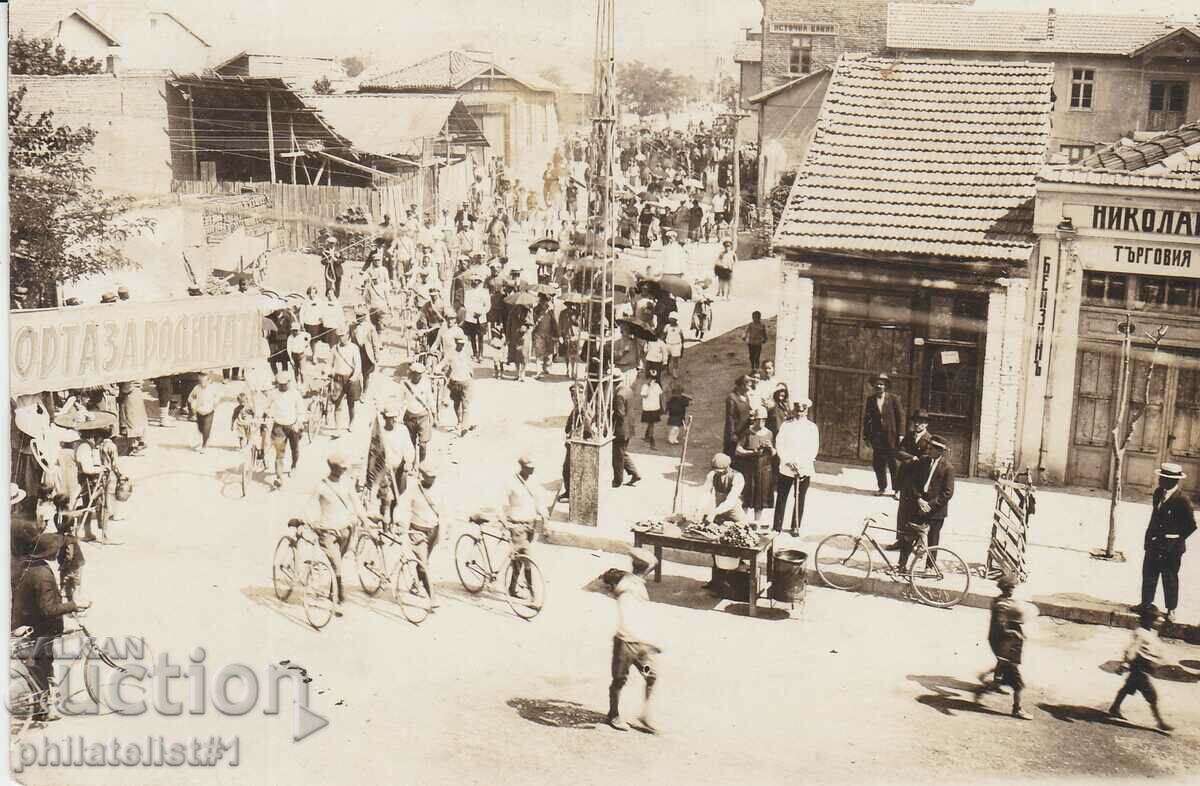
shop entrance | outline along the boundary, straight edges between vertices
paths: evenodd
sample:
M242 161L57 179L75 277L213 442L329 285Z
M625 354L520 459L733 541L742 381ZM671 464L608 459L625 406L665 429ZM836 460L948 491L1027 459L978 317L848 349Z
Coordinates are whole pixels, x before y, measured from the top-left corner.
M1132 431L1122 473L1124 485L1143 491L1151 491L1156 484L1155 471L1161 462L1180 463L1188 476L1182 486L1192 492L1200 489L1200 387L1200 357L1175 352L1160 352L1150 382L1147 409ZM1112 431L1117 419L1120 364L1119 345L1093 343L1080 348L1068 483L1108 489L1112 470ZM1147 401L1145 383L1149 360L1135 352L1131 379L1132 399L1137 402Z

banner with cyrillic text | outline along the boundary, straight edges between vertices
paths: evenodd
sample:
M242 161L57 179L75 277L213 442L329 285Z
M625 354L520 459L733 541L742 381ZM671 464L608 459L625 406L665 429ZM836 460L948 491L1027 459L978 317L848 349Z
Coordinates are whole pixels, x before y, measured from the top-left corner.
M243 366L262 360L269 353L262 331L263 310L261 297L244 295L229 295L147 303L128 302L64 308L10 312L9 352L10 396L131 381L199 370Z

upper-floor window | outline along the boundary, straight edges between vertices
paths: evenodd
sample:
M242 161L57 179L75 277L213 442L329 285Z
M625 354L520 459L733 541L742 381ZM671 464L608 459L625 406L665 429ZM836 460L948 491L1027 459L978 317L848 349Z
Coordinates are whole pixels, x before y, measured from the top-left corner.
M1147 129L1153 131L1172 130L1185 122L1188 103L1188 81L1161 81L1155 80L1150 82L1147 123Z
M1124 274L1108 273L1092 271L1085 271L1084 275L1083 298L1084 302L1095 305L1102 305L1116 307L1125 307L1127 296L1127 276Z
M789 58L789 73L798 74L809 74L812 69L812 38L807 36L793 38Z
M1072 69L1070 103L1070 109L1093 109L1093 102L1095 79L1095 69L1076 68Z

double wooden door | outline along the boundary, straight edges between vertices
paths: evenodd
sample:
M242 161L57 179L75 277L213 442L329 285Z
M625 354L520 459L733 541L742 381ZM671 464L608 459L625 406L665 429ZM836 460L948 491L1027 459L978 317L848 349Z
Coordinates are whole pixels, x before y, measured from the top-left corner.
M1152 489L1156 484L1155 471L1162 461L1181 464L1188 477L1183 482L1183 488L1195 492L1200 486L1200 357L1160 351L1149 379L1148 397L1146 383L1150 359L1135 354L1131 376L1131 399L1138 407L1145 406L1144 413L1135 425L1129 440L1123 470L1123 484L1142 490ZM1076 393L1068 483L1108 489L1112 473L1112 433L1118 414L1121 357L1119 345L1094 344L1080 348L1077 367Z

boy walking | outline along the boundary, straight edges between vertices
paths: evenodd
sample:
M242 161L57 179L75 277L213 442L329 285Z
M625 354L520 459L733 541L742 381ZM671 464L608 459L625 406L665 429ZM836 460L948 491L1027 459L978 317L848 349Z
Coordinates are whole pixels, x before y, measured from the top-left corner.
M1013 692L1012 717L1028 720L1032 717L1021 708L1021 696L1024 684L1020 669L1024 639L1023 626L1025 614L1020 603L1013 599L1013 591L1018 582L1017 577L1007 572L996 581L1001 594L992 600L988 637L988 642L997 660L990 683L984 681L988 671L980 675L981 686L975 689L975 701L980 701L985 692L1000 692L1002 684L1009 686Z
M746 327L743 334L743 340L747 344L751 371L757 371L759 367L762 349L768 338L767 328L762 320L761 311L753 311L751 317L751 321Z
M627 681L629 668L635 665L645 680L645 698L640 723L643 728L651 733L657 733L657 729L651 721L649 713L651 695L657 679L656 657L662 650L650 641L655 638L648 628L647 616L650 603L645 578L649 571L656 563L655 557L643 549L633 549L631 553L633 572L620 578L613 588L618 610L618 627L613 640L612 679L609 690L609 705L608 722L615 730L626 731L630 727L620 716L619 708L620 694Z
M1139 692L1147 699L1159 729L1167 733L1174 729L1164 720L1159 709L1157 693L1154 687L1151 675L1154 667L1162 661L1162 643L1156 631L1162 620L1161 612L1152 604L1148 604L1139 614L1139 626L1134 632L1132 640L1124 654L1124 662L1120 673L1128 672L1128 677L1116 696L1108 712L1114 718L1125 719L1120 710L1124 698Z

